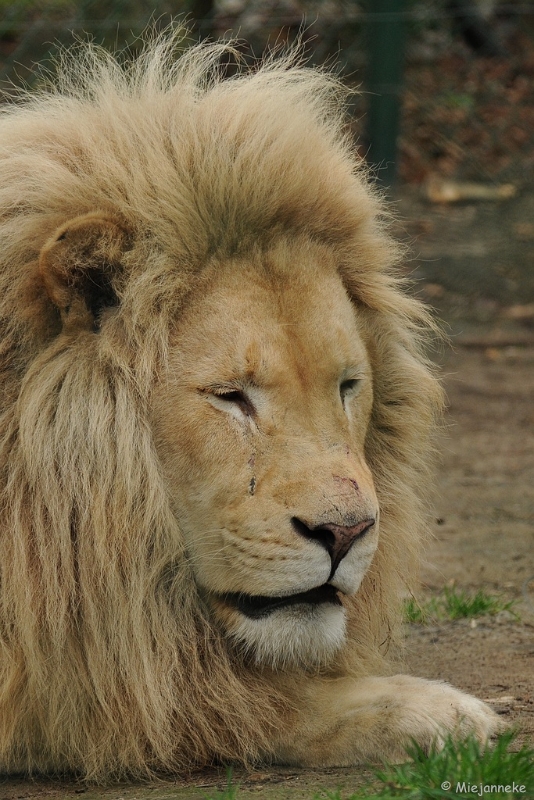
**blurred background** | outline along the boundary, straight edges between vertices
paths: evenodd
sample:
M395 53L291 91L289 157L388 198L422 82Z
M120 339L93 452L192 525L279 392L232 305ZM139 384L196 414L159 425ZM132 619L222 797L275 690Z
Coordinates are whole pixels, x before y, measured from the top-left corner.
M490 322L505 330L510 341L530 340L534 319L534 4L517 0L285 0L23 0L0 0L0 93L5 101L16 84L35 82L34 64L49 60L58 46L73 42L73 36L88 37L113 49L140 47L138 38L148 25L163 28L173 19L188 20L190 42L205 38L238 37L244 53L253 56L302 36L310 63L327 64L339 70L346 81L361 91L354 97L350 111L356 146L372 167L376 180L385 186L397 204L399 234L408 240L415 258L406 267L416 282L416 289L446 317L454 332L473 333Z

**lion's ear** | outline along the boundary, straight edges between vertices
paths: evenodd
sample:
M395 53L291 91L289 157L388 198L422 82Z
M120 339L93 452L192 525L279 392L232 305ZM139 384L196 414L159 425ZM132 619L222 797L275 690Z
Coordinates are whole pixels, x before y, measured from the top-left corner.
M114 286L122 270L121 264L124 251L127 246L128 234L114 219L98 213L91 213L73 219L59 228L42 248L39 260L39 273L51 302L60 310L64 328L90 327L94 330L98 329L101 315L104 309L119 304Z

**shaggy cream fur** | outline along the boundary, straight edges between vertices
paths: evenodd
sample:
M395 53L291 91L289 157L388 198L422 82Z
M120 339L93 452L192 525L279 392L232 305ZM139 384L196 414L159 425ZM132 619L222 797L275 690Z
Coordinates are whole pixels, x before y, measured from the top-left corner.
M22 97L0 111L0 542L0 768L3 772L72 770L94 781L221 761L275 760L303 764L350 764L366 758L395 758L413 735L425 746L448 729L474 729L483 740L496 728L493 715L482 703L446 686L403 676L388 678L387 654L397 639L400 600L411 584L420 545L431 434L443 397L420 346L430 323L423 308L404 293L394 270L399 253L385 230L383 208L343 133L342 88L334 77L282 60L221 80L216 69L227 45L193 47L176 62L172 37L155 43L125 68L99 49L83 46L65 59L56 87ZM333 540L344 543L350 531L352 548L334 551Z

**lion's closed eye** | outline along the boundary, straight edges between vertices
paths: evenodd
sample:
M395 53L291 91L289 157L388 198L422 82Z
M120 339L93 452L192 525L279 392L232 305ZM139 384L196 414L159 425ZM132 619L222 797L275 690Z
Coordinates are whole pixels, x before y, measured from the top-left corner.
M256 411L254 404L248 395L244 390L230 387L218 386L212 386L204 390L204 393L211 404L216 408L236 416L243 417L251 417L255 415Z
M359 377L349 377L342 380L339 385L339 393L342 405L345 412L348 412L351 401L359 395L362 388L363 380Z
M361 381L360 379L352 378L341 382L339 389L341 399L344 405L346 400L355 395L360 387Z

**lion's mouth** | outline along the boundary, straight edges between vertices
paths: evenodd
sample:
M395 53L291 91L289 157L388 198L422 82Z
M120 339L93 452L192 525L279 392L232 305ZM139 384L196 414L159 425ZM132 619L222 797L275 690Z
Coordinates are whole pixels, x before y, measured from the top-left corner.
M282 597L272 596L256 596L239 593L228 593L220 596L221 600L246 616L255 619L265 616L278 609L300 604L317 605L325 603L330 603L336 605L341 605L341 601L335 587L329 584L324 584L307 591Z

